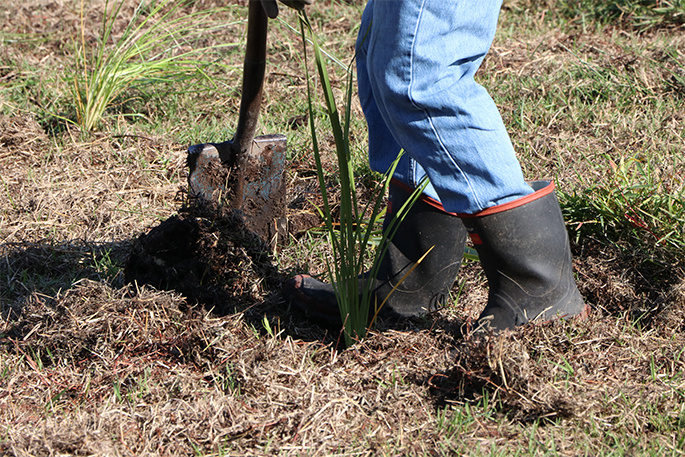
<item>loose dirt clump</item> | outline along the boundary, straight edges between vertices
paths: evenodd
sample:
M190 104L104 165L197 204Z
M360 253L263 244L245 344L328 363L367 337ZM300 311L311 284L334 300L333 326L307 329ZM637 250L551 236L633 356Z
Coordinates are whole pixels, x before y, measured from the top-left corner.
M208 309L212 309L221 314L234 312L264 298L269 291L278 288L281 279L274 267L265 242L252 232L246 229L241 216L230 210L213 208L200 204L182 207L178 215L169 218L135 240L124 270L126 283L147 284L161 290L174 290L186 297L190 303L201 303Z
M14 341L13 349L21 354L27 351L36 357L31 361L45 368L56 368L67 363L78 363L100 357L115 359L118 354L132 354L155 352L161 356L186 357L192 352L190 348L195 346L194 321L201 315L197 309L191 308L181 311L183 299L177 295L164 294L146 289L134 289L130 287L114 290L99 282L84 280L73 289L56 298L33 296L22 309L22 318L16 321L6 334L10 341ZM131 325L141 317L143 326ZM183 326L172 325L183 321ZM155 334L150 333L154 328Z
M625 318L650 328L654 326L662 312L678 303L682 296L683 261L672 256L666 257L657 253L615 244L603 243L588 236L582 242L573 245L575 268L579 289L586 301L603 314L620 318Z

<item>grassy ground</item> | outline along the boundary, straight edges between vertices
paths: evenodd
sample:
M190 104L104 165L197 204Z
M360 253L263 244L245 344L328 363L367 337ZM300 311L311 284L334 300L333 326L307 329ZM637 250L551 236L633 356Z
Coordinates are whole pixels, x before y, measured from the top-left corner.
M0 0L0 281L0 454L13 455L681 455L685 448L685 288L683 284L685 55L682 2L505 1L498 36L479 76L500 107L528 178L555 177L572 241L579 289L594 309L589 320L531 326L497 336L461 336L484 305L488 290L477 262L466 263L454 290L454 306L395 328L381 327L362 343L345 350L336 346L338 338L290 311L279 295L279 284L295 272L323 273L327 247L316 230L317 187L306 120L306 86L294 15L288 10L271 23L267 84L259 133L286 133L289 142L288 209L291 226L288 242L274 255L255 254L211 215L195 214L215 241L223 270L217 274L221 302L124 282L124 265L137 238L164 220L187 210L185 149L189 144L230 139L237 119L245 8L235 4L215 12L204 26L216 28L188 46L228 45L198 54L198 70L162 81L144 80L119 95L95 131L80 131L70 90L78 40L95 45L105 1L86 2L37 0L14 2ZM323 46L342 66L332 61L333 84L341 91L363 4L319 1L309 10ZM377 178L365 168L365 125L357 103L352 131L361 193ZM127 1L113 30L116 37L133 13L134 2ZM225 4L208 0L184 6L183 15ZM332 161L327 164L332 194L337 190ZM324 144L332 155L331 136L323 132Z

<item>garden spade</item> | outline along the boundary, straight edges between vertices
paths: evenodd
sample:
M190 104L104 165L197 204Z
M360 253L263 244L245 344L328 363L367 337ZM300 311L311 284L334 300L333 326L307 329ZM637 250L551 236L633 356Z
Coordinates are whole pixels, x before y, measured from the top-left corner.
M190 195L201 201L224 205L240 214L246 227L272 247L276 246L278 235L284 235L286 222L285 215L285 182L284 175L286 156L286 137L279 134L254 137L261 104L266 62L266 44L268 19L259 1L249 1L249 6L246 50L243 71L242 93L238 123L233 139L222 143L207 143L188 147L189 183Z

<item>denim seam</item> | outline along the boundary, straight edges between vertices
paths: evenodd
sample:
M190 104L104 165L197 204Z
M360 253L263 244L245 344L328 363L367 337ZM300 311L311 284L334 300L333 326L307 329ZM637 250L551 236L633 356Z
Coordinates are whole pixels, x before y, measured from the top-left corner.
M485 209L470 181L468 177L454 159L446 147L442 139L438 133L429 110L421 106L417 103L412 95L412 90L414 81L413 77L414 61L414 52L418 34L419 24L421 23L424 11L424 7L427 0L422 0L416 24L412 38L409 69L410 69L409 83L407 87L407 95L408 99L416 109L420 110L425 113L426 118L435 137L442 150L463 178L471 192L471 194L480 211ZM412 169L412 180L415 181L416 179L413 166Z

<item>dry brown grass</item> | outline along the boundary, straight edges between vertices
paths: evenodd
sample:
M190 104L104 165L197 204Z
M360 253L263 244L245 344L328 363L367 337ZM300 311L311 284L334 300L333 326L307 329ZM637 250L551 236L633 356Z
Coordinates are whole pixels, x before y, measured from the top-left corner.
M340 337L310 324L288 310L278 291L279 281L295 270L323 271L318 259L328 253L301 232L315 224L316 188L306 150L296 151L289 180L289 211L294 221L292 243L273 256L259 259L234 240L230 221L181 211L185 200L185 146L174 140L185 126L179 121L160 134L146 133L121 119L107 131L87 136L68 128L50 131L54 125L27 109L7 112L10 101L0 94L0 191L0 306L0 455L417 455L514 453L584 455L608 454L614 448L640 455L650 448L675 454L682 449L685 300L681 263L648 266L623 250L586 238L573 245L580 290L595 310L589 320L531 326L499 335L462 335L487 300L485 281L476 263L467 263L453 292L461 293L457 306L393 329L381 328L349 350L336 347ZM122 267L138 237L177 213L202 219L203 233L221 240L211 247L224 266L210 286L222 288L223 309L204 307L176 291L162 291L141 285L124 285ZM529 130L514 130L515 142L531 144L525 163L530 174L557 174L566 185L577 183L574 153L583 149L595 153L629 150L650 140L639 132L640 119L629 113L602 136L591 124L556 123L552 116ZM0 1L0 14L12 13L0 27L4 33L24 33L47 38L43 43L19 42L0 49L0 83L9 84L32 76L6 62L24 62L47 84L47 65L65 65L63 44L77 23L73 2L35 0L19 6ZM556 78L573 60L563 47L575 43L587 52L601 47L609 67L636 57L607 37L526 34L497 43L487 68L501 76L514 75ZM292 62L295 51L284 44L274 57L280 70L269 76L266 113L280 117L279 105L304 89ZM333 22L328 41L343 44L354 21L346 17ZM216 103L226 110L208 113L222 121L234 115L234 101L228 97ZM633 65L652 85L660 76L638 59ZM682 137L652 138L668 151ZM683 121L675 114L663 125L677 132ZM287 125L292 113L287 113L273 125ZM502 105L507 120L517 106ZM93 2L89 17L97 18L99 3ZM580 171L600 175L597 167Z
M255 329L242 313L221 318L186 305L179 295L129 287L114 289L100 282L84 281L57 297L34 295L24 306L21 320L5 322L6 343L3 352L3 393L0 408L6 429L4 451L24 455L82 454L131 455L188 455L195 445L203 454L262 455L273 453L327 455L336 451L421 454L435 450L464 449L492 442L511 445L526 443L518 424L565 420L574 428L621 432L673 445L659 430L657 419L681 421L680 385L683 381L682 295L651 330L641 331L622 318L596 316L584 322L561 322L524 328L497 337L482 335L459 340L439 329L374 332L364 343L340 353L316 341L307 342L282 334L273 337ZM482 396L484 386L507 419L477 414L464 434L447 437L436 416L456 414L450 406L476 401ZM574 453L574 443L554 438L560 452Z

